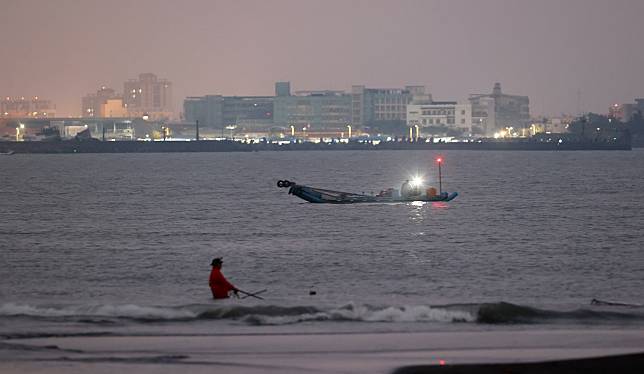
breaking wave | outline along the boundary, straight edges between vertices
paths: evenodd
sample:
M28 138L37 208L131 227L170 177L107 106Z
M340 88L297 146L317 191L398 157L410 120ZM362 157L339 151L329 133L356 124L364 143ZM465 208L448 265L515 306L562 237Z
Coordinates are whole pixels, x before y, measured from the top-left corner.
M532 307L519 305L503 302L498 303L482 304L478 307L477 316L477 322L489 324L552 323L562 322L585 323L598 321L607 322L644 322L644 309L635 310L633 309L612 310L600 309L590 309L584 308L568 311L559 311L540 309Z
M15 317L82 322L87 323L109 323L126 320L140 322L187 322L201 320L224 320L235 321L251 325L283 325L309 322L342 321L365 322L414 322L504 324L572 323L585 323L596 321L622 323L644 323L644 309L631 310L579 309L571 311L558 311L542 309L502 302L485 304L470 304L439 306L418 305L414 306L386 306L380 307L353 303L333 308L323 308L311 306L286 306L264 305L248 306L226 305L221 306L205 305L189 305L172 307L156 306L141 306L132 304L120 305L42 306L7 303L0 305L0 317Z

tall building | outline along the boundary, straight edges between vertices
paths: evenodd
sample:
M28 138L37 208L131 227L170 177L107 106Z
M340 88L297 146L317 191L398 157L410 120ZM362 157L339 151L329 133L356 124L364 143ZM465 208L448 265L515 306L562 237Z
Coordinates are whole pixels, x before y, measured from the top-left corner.
M337 129L342 129L351 124L351 96L342 91L331 91L327 90L313 91L297 91L293 96L290 92L290 83L286 82L276 82L276 94L274 106L275 113L274 120L275 125L284 127L293 126L297 128L302 128L318 130Z
M407 107L407 127L413 127L418 126L418 130L425 136L437 136L450 135L454 136L467 135L471 134L472 120L472 109L470 103L445 102L434 101L434 102L423 104L409 104Z
M407 114L407 105L414 101L423 102L427 102L431 101L431 95L425 93L425 86L406 86L402 89L398 88L392 89L379 89L367 88L361 85L355 85L352 87L351 120L352 124L357 125L372 125L379 122L389 122L394 121L405 123Z
M30 99L23 96L17 97L6 97L0 101L0 118L22 118L31 117L38 118L55 117L56 111L55 105L49 100L43 99L35 96Z
M491 94L470 94L469 99L472 109L473 132L482 134L488 136L492 136L495 132L511 127L517 129L526 128L530 125L529 104L529 99L527 96L509 95L502 92L500 83L495 83L493 90Z
M116 93L114 89L103 86L102 85L98 91L94 94L88 94L82 98L82 117L97 117L101 118L106 117L123 117L127 116L122 97Z
M129 80L124 83L123 102L130 116L136 117L147 116L152 120L156 120L172 118L174 114L172 106L172 84L168 80L162 79L158 79L156 75L151 73L144 73L139 75L138 79L133 79Z

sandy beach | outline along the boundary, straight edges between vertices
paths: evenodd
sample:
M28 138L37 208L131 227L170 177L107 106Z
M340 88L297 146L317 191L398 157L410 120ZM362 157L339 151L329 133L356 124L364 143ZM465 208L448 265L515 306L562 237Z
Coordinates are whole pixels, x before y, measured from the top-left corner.
M1 342L0 373L111 373L124 370L140 373L172 373L188 370L192 373L390 373L431 373L432 367L459 368L459 373L467 367L472 372L502 372L508 364L529 363L644 353L644 329L622 330L489 331L463 332L295 334L120 336L53 337L30 339L11 339ZM638 372L642 369L642 356L626 356L613 361L611 368L617 362ZM460 366L465 364L506 364L499 366ZM518 365L511 372L536 372L518 370L531 367ZM575 367L576 361L564 367L562 372ZM601 368L596 362L592 367Z

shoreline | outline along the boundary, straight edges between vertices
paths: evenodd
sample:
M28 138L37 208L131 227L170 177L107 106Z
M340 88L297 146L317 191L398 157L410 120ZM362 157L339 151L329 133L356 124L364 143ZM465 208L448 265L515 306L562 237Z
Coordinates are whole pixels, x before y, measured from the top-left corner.
M588 367L598 370L582 372L603 372L603 368L627 368L639 373L644 365L644 329L625 329L583 330L476 331L403 333L315 334L191 335L149 335L61 337L22 339L10 339L0 342L0 371L10 373L48 372L57 373L110 372L114 370L131 370L137 372L167 373L185 370L196 373L218 371L229 373L381 373L414 374L441 372L456 373L508 373L534 373L541 372L566 373Z
M229 140L171 141L120 141L78 140L11 142L0 141L0 153L6 154L31 153L156 153L183 152L245 152L268 151L341 151L406 150L450 151L455 150L486 151L581 151L585 150L600 151L629 151L633 149L629 142L570 141L557 138L550 141L522 140L486 141L439 143L396 141L376 143L351 141L347 143L319 143L305 142L284 144L260 143L246 143Z

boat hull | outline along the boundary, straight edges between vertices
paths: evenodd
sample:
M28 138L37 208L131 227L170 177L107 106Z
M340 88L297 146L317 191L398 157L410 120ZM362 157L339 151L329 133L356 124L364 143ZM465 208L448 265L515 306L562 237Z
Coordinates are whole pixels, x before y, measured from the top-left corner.
M458 196L457 192L448 193L446 192L433 196L412 196L405 198L396 198L389 196L379 196L349 193L338 191L327 190L300 185L294 184L290 186L289 193L311 203L342 204L369 203L385 203L408 202L420 201L421 202L437 202L441 201L445 202L450 201Z

